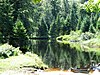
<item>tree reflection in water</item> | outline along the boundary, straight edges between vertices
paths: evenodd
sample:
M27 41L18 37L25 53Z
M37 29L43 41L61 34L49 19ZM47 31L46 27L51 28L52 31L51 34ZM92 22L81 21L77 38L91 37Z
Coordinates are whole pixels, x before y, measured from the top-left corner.
M42 58L45 63L51 67L58 67L62 69L67 69L71 67L75 67L73 68L77 67L78 68L86 66L89 62L90 63L91 60L93 60L96 62L94 63L99 63L100 61L100 55L97 55L97 53L93 52L79 51L74 48L71 48L69 44L66 45L62 44L58 44L57 42L53 41L49 42L48 40L31 40L32 44L31 43L30 49L31 51L36 53L37 54Z

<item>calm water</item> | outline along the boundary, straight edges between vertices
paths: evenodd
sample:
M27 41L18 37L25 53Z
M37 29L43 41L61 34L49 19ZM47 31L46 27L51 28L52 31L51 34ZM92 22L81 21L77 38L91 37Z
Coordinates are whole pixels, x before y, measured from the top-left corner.
M84 52L78 51L74 49L72 49L71 50L70 45L68 45L60 44L55 41L41 40L31 40L32 44L30 45L30 49L31 51L36 53L37 54L42 58L45 63L51 67L57 67L65 69L67 69L71 67L78 67L83 66L87 64L92 60L93 60L97 63L100 62L100 55L96 55L98 54L94 52Z

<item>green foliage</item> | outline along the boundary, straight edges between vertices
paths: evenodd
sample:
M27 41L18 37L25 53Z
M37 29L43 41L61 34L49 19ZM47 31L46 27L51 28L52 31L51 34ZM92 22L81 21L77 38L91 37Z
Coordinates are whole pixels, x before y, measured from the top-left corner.
M93 33L87 32L83 33L80 31L74 32L76 31L71 31L69 35L64 35L57 37L57 40L64 41L77 42L81 41L82 39L82 41L91 39L95 38L95 35Z
M98 18L97 23L96 29L99 33L100 29L100 18Z
M100 39L90 39L87 44L90 48L99 48L100 44L99 41L100 43Z
M82 33L79 31L80 32L75 32L73 31L69 34L71 35L66 35L60 36L56 38L59 43L63 43L67 45L68 44L69 44L71 48L75 48L76 50L87 51L92 51L90 52L94 51L98 53L99 53L100 49L100 42L99 44L100 40L98 39L100 39L99 35L100 33L95 34L88 32Z
M48 66L47 65L43 63L42 59L36 54L34 54L30 52L26 52L25 56L32 58L31 61L33 60L34 62L31 62L31 65L33 63L32 67L33 66L35 67L38 68L36 67L41 68L48 68ZM35 60L36 61L34 61L34 60ZM27 65L28 65L28 64L27 63ZM29 63L29 65L30 65L30 64Z
M28 45L27 47L28 41L28 37L27 32L22 22L18 19L16 22L14 27L13 28L13 34L14 32L13 37L13 41L10 43L12 44L16 47L20 47L20 48L24 54L28 49Z
M0 35L2 36L0 36L2 43L8 42L14 46L18 47L18 46L23 49L24 47L27 51L26 45L31 44L29 38L40 37L46 37L51 36L51 38L54 37L54 38L61 35L66 35L70 34L72 36L66 36L68 37L63 39L67 39L74 40L76 39L77 40L80 38L76 38L81 34L75 34L75 36L73 32L70 31L77 31L79 30L84 33L87 32L95 33L99 32L100 28L99 19L99 10L100 0L97 1L99 2L94 2L93 0L89 0L89 1L82 4L78 1L78 2L66 0L29 0L15 0L17 1L9 0L1 0L0 5ZM88 36L87 34L83 36Z
M8 42L10 42L11 44L13 36L13 30L14 32L13 27L14 27L18 17L18 15L20 15L24 9L23 7L22 9L22 3L21 5L22 1L19 1L5 0L4 1L2 0L0 2L0 14L1 12L0 17L0 28L1 26L0 32L1 32L3 37L2 41L3 43ZM24 5L24 2L23 3Z
M88 0L88 2L84 4L84 8L89 12L100 12L100 0Z
M98 32L96 32L95 37L99 39L100 39L100 31Z
M76 31L79 33L77 33L73 31L71 31L70 35L63 35L56 38L57 41L60 42L64 43L65 44L70 44L72 42L80 42L81 41L80 36L81 35L80 32Z
M7 43L0 46L0 58L7 58L11 56L16 56L22 53L19 49L19 47L16 48L11 45L10 45Z
M34 2L32 3L37 3L41 1L42 0L31 0Z
M88 40L94 38L95 35L94 34L89 32L84 32L86 33L82 33L80 37L82 40Z
M23 24L20 20L17 20L14 27L13 26L14 37L17 38L22 38L20 39L24 38L22 39L27 38L27 35L26 30Z
M3 38L7 38L4 40L2 38L2 42L8 42L10 41L6 39L9 38L11 38L12 34L13 18L13 16L12 15L14 10L11 4L8 0L3 0L5 1L1 0L0 3L0 14L1 12L0 17L0 29L1 27L0 31L2 34Z
M43 36L44 37L48 37L48 27L44 19L43 18L39 20L42 21L40 23L38 29L39 27L38 34L36 34L40 37Z
M17 56L13 56L6 59L0 59L0 66L1 70L0 68L0 73L6 71L10 70L14 70L17 71L15 70L20 71L22 70L21 67L28 66L30 66L38 68L47 68L49 67L45 64L44 64L42 60L38 55L31 53L27 52L29 53L23 54L25 55L21 54Z
M61 30L61 25L60 16L58 14L56 18L54 21L53 20L50 26L49 34L53 37L55 37L59 36L59 34Z
M84 32L89 30L89 23L88 25L89 20L89 16L87 15L85 15L85 19L84 17L81 23L80 29L83 33Z

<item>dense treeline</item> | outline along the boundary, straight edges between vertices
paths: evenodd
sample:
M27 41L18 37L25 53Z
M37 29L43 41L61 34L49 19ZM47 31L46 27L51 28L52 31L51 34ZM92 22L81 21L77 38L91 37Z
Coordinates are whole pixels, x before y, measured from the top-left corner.
M36 37L41 38L46 38L50 37L52 38L56 37L60 35L69 34L73 29L73 31L80 30L83 32L88 32L97 33L95 32L99 31L100 27L99 22L100 24L99 12L89 12L80 5L82 5L81 2L77 1L69 0L43 0L39 3L34 4L31 0L0 0L0 38L2 43L8 42L9 43L15 45L13 46L18 46L22 48L23 49L27 48L27 44L29 44L29 38L33 38ZM35 1L37 0L33 0ZM83 1L82 2L83 4Z

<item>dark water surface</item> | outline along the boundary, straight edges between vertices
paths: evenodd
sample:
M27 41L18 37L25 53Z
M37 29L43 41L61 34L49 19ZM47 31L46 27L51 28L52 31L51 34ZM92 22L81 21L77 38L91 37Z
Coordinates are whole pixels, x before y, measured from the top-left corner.
M99 63L100 61L100 55L96 55L98 54L94 52L87 52L83 51L85 52L75 50L75 48L71 49L73 48L70 48L70 45L66 45L57 43L56 41L42 40L31 40L32 44L30 46L30 50L35 53L39 55L48 66L49 64L49 67L58 67L63 69L67 69L71 67L79 67L87 65L89 63L90 63L91 60L93 60L96 62L94 63Z

